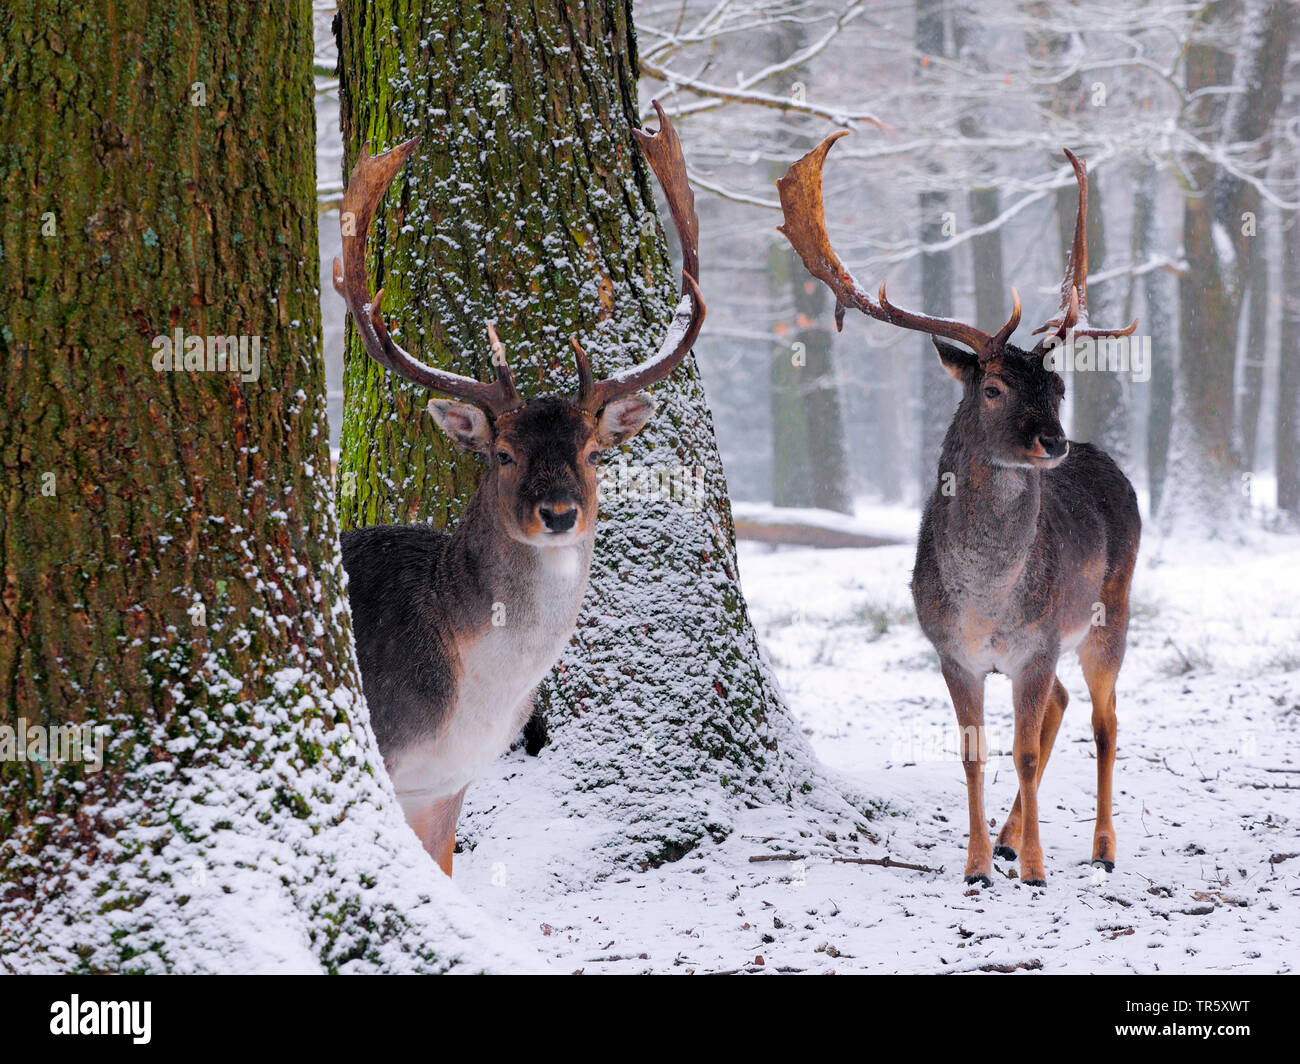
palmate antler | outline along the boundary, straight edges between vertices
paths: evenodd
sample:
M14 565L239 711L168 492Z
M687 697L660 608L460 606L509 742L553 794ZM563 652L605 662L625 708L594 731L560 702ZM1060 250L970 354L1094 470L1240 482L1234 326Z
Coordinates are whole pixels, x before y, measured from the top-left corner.
M831 248L825 225L821 170L830 147L849 131L837 131L795 163L777 183L786 223L779 228L801 257L808 271L827 285L837 297L836 324L841 329L845 309L851 306L874 318L901 327L955 340L967 345L985 362L1003 347L1020 323L1021 305L1017 291L1012 287L1013 309L1010 319L996 334L988 334L966 323L907 312L889 303L883 282L875 303L840 261ZM1076 338L1132 335L1138 320L1121 330L1093 328L1087 322L1087 286L1088 256L1086 239L1087 181L1085 162L1066 149L1065 153L1074 168L1080 195L1073 242L1062 287L1062 302L1060 314L1034 332L1055 330L1054 337L1061 340L1069 334ZM1045 336L1034 351L1041 352L1053 339Z
M342 259L334 258L333 285L347 303L368 355L383 367L412 382L451 397L471 402L494 417L522 405L493 324L488 324L489 341L492 346L496 380L490 384L433 367L416 359L392 340L380 314L383 289L371 298L366 280L365 249L370 222L391 181L417 147L419 136L375 157L364 146L352 172L341 207Z
M575 337L570 340L578 366L579 388L576 401L579 406L594 413L613 399L638 391L668 376L688 354L702 326L706 309L698 284L698 222L679 137L658 101L652 101L660 122L659 132L650 134L636 128L632 132L661 184L677 231L683 254L683 274L682 297L657 354L638 366L616 373L601 381L595 381L586 355Z
M497 379L491 384L429 366L411 356L392 340L379 313L383 290L370 297L365 272L365 245L371 220L390 183L420 142L418 136L378 156L371 156L365 146L353 169L341 208L343 257L334 261L334 286L346 301L369 356L385 368L414 383L475 405L494 417L523 405L492 322L486 325ZM657 354L640 365L596 382L586 355L574 337L571 341L577 363L579 390L574 402L594 414L612 400L642 389L668 376L689 353L703 323L706 307L698 285L698 223L678 135L659 104L654 102L662 126L655 135L633 130L665 192L683 250L683 296Z
M842 329L845 308L852 307L874 318L896 326L954 340L969 346L985 361L999 351L1020 323L1021 309L1018 293L1012 288L1013 308L1010 319L996 334L989 334L973 326L951 319L921 315L898 308L888 301L883 282L875 302L841 262L831 247L825 224L822 190L822 171L826 155L835 142L850 131L842 130L833 134L791 166L777 184L786 224L778 227L799 254L810 274L824 282L837 298L835 317L837 329Z
M1068 149L1063 149L1074 171L1079 190L1079 197L1073 241L1061 287L1061 306L1057 316L1035 330L1034 334L1055 330L1038 343L1035 352L1043 351L1054 339L1065 339L1068 333L1076 339L1087 337L1116 337L1132 335L1138 324L1137 318L1127 327L1121 330L1093 328L1088 324L1087 293L1087 279L1089 262L1087 244L1088 181L1085 161Z

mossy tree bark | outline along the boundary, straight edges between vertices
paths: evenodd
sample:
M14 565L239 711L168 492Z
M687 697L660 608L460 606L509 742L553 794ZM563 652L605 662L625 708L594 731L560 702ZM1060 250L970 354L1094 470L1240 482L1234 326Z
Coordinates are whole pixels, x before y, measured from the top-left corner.
M343 593L329 470L319 330L310 3L158 5L128 0L110 6L28 1L8 10L0 34L0 293L8 310L0 338L4 419L0 423L0 740L27 737L0 758L0 969L14 971L439 970L507 964L495 947L476 948L458 932L480 925L407 833L380 764L361 699ZM159 370L157 337L245 337L245 374L196 367ZM33 743L36 728L96 728L105 745L59 750Z
M488 378L485 321L495 320L521 387L530 395L577 388L566 337L576 332L599 373L607 373L651 355L672 312L678 284L654 210L652 177L629 132L638 119L636 56L629 6L624 0L544 0L487 8L470 0L350 0L341 6L340 61L342 114L348 166L366 140L378 151L417 133L425 139L390 192L374 227L371 260L398 338L427 361ZM588 598L570 649L539 694L552 739L541 755L556 789L599 808L611 827L605 842L611 866L679 857L706 835L724 836L739 805L816 787L815 769L765 666L740 591L729 503L707 404L693 359L654 391L660 408L649 428L607 462L614 476L602 512ZM345 525L429 519L444 527L459 515L478 478L473 461L457 457L423 411L425 395L370 363L350 333L345 378L342 505ZM659 465L684 468L704 478L698 508L679 497L638 498L616 474ZM706 261L712 237L700 237ZM473 786L468 831L473 834Z

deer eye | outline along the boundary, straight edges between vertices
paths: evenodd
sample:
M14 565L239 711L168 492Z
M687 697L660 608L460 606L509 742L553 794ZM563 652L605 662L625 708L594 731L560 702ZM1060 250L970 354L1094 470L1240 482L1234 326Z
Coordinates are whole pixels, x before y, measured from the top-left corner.
M497 462L501 466L508 466L514 464L514 460L510 454L504 451L498 451L496 455Z
M991 385L984 388L984 393L987 398L992 399L999 397L1002 393L1001 389Z

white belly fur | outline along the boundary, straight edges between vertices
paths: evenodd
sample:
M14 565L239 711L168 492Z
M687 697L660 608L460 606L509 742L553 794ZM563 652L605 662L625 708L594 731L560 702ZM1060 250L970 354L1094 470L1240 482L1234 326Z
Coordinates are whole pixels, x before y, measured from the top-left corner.
M530 695L558 660L570 637L586 584L587 568L577 548L557 548L544 552L550 556L534 593L537 605L528 619L513 625L507 603L504 626L488 628L482 636L458 646L460 671L457 699L437 737L401 752L390 760L390 774L404 808L416 808L438 798L454 795L479 776L505 751L526 722L531 708Z

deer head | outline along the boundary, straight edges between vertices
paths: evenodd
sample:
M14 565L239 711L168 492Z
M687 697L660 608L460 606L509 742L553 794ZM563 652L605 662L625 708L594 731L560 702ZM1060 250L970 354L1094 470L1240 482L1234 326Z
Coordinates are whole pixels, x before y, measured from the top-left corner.
M930 334L946 370L963 386L963 398L954 422L964 443L995 465L1049 468L1061 463L1070 448L1059 421L1059 406L1065 392L1064 381L1051 365L1053 349L1085 337L1128 336L1136 329L1137 321L1120 330L1092 328L1087 315L1088 252L1086 244L1087 178L1085 161L1066 149L1080 192L1073 243L1061 287L1062 299L1059 313L1034 332L1048 334L1029 352L1009 342L1021 319L1021 301L1013 286L1011 316L997 332L991 334L959 321L909 312L889 303L883 282L874 301L841 262L831 247L825 224L821 177L825 158L834 143L849 132L839 130L791 166L777 184L785 221L779 228L799 254L807 270L830 288L837 300L835 315L837 329L842 329L845 310L850 307L894 326Z
M415 359L392 340L381 316L382 288L371 298L366 280L365 247L370 222L388 186L418 145L417 137L375 157L364 148L352 172L341 208L341 219L352 218L351 233L344 231L342 260L335 258L333 283L346 302L368 355L384 368L450 399L430 399L428 413L460 449L483 455L489 467L478 491L506 533L518 541L541 547L562 547L592 533L597 511L598 455L639 433L654 412L655 402L643 389L670 375L689 353L703 323L706 308L698 284L698 224L679 138L657 101L660 130L655 134L632 130L664 189L684 253L682 297L657 354L642 364L597 381L587 357L576 338L571 338L579 385L575 395L522 398L515 387L505 353L492 322L485 324L496 379L490 383L442 370Z

